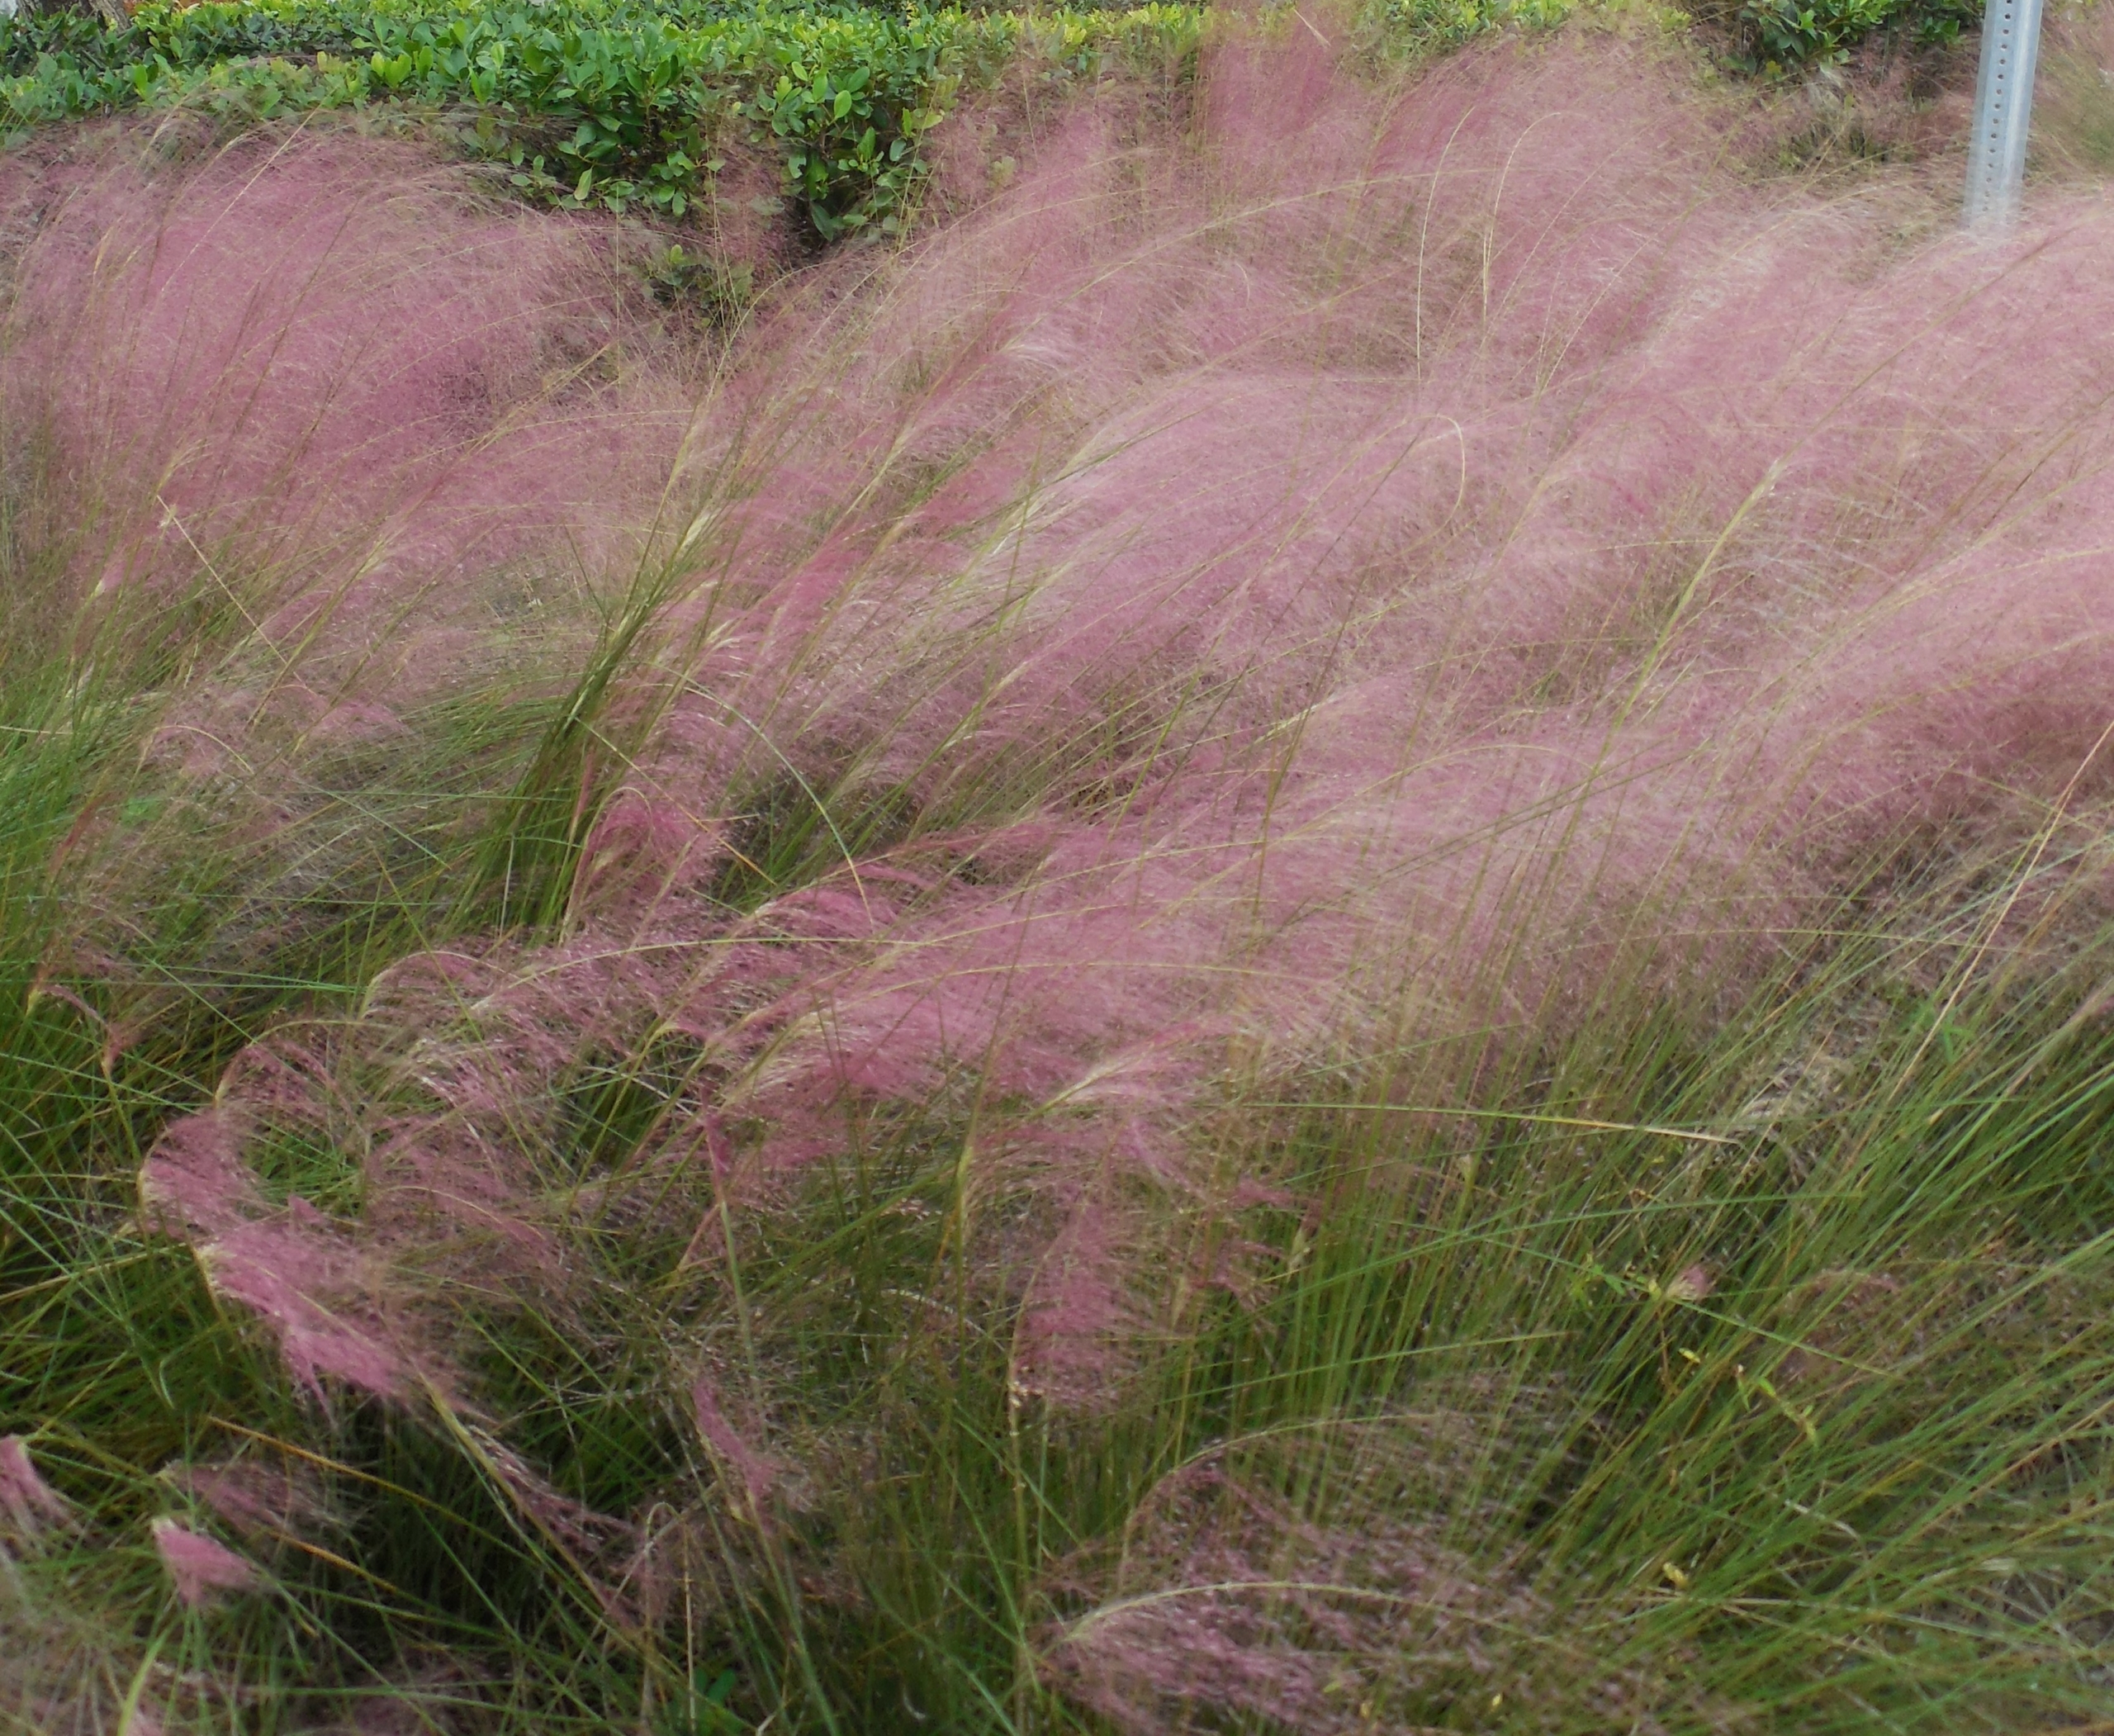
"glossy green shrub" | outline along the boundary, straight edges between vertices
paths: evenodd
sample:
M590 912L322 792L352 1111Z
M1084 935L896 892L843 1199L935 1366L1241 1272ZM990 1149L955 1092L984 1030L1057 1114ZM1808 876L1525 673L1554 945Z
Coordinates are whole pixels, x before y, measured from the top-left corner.
M1858 40L1883 29L1901 30L1922 43L1955 40L1962 29L1979 24L1983 9L1972 0L1744 0L1733 19L1737 62L1747 70L1772 75L1840 63Z
M117 28L73 14L0 20L0 125L8 130L130 106L191 107L239 119L396 102L448 113L472 148L506 161L517 187L561 204L683 214L728 126L776 143L788 187L826 239L869 226L892 230L924 169L918 141L944 116L968 66L988 74L1025 55L1059 78L1093 74L1111 58L1178 64L1194 46L1202 11L1178 3L1019 17L950 10L884 12L855 7L732 7L706 0L649 6L631 0L567 0L481 7L447 0L212 0L185 8L153 0Z

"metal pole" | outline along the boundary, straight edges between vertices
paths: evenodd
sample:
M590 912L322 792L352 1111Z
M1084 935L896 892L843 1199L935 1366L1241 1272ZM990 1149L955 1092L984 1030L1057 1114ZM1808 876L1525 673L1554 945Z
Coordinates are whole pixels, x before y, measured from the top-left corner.
M1964 219L1967 224L2002 230L2017 215L2025 162L2032 91L2044 0L1987 0L1969 154Z

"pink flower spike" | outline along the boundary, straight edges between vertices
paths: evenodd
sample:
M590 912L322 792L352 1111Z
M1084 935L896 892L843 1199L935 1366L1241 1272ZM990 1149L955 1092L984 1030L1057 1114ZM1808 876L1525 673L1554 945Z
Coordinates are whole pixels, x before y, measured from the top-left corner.
M256 1584L256 1571L253 1564L211 1537L192 1530L174 1519L159 1516L149 1525L159 1555L179 1597L189 1607L197 1609L213 1601L217 1593L245 1591Z
M727 1417L719 1403L714 1386L709 1377L700 1377L691 1388L694 1417L699 1435L714 1455L740 1479L752 1510L760 1513L776 1480L776 1468L769 1458L751 1444Z
M0 1436L0 1511L4 1512L9 1528L26 1539L38 1536L45 1524L64 1520L69 1511L68 1503L42 1479L19 1435Z

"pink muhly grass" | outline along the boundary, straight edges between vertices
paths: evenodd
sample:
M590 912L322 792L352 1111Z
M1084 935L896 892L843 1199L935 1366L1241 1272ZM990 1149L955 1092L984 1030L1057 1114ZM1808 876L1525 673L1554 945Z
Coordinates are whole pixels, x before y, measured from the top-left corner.
M505 565L559 557L621 565L651 524L657 490L690 418L685 387L633 359L642 333L605 236L476 209L457 177L403 146L312 132L239 140L171 166L121 126L30 188L42 219L16 264L0 345L0 430L11 448L40 450L55 518L78 526L64 543L75 596L110 602L133 591L164 595L211 576L219 598L241 610L276 664L268 687L241 695L244 715L308 695L307 727L324 740L367 738L397 728L393 698L426 692L481 635L462 605ZM187 738L194 755L229 737L210 728Z
M380 1322L366 1316L360 1263L329 1237L290 1217L288 1222L248 1224L197 1250L215 1293L245 1307L267 1324L277 1340L281 1354L297 1380L320 1399L325 1376L358 1392L384 1397L400 1397L411 1389L414 1378L405 1354Z
M1178 1473L1150 1492L1126 1530L1121 1559L1100 1604L1050 1636L1049 1667L1070 1695L1132 1729L1157 1730L1178 1707L1262 1715L1318 1729L1370 1728L1375 1668L1386 1670L1389 1653L1405 1653L1432 1678L1491 1673L1491 1629L1527 1625L1533 1602L1509 1571L1467 1561L1424 1520L1334 1526L1306 1519L1280 1496L1230 1475L1216 1457Z
M246 1222L264 1208L254 1178L240 1158L242 1129L236 1112L216 1108L178 1119L165 1129L140 1174L140 1188L143 1212L152 1222L172 1233L211 1236Z
M699 1435L713 1456L741 1486L749 1511L761 1520L780 1473L780 1468L748 1440L728 1417L719 1399L717 1385L709 1375L699 1377L692 1383L690 1394L693 1415Z
M1045 1679L1124 1731L1158 1732L1203 1715L1229 1720L1262 1719L1317 1733L1422 1727L1450 1705L1497 1705L1491 1691L1552 1726L1611 1724L1645 1731L1680 1727L1684 1695L1667 1684L1617 1667L1566 1637L1552 1583L1535 1584L1524 1560L1487 1550L1464 1492L1490 1433L1464 1415L1443 1411L1329 1421L1261 1442L1234 1443L1169 1474L1145 1494L1117 1539L1052 1568L1046 1589L1078 1611L1040 1636Z
M1104 1401L1119 1387L1141 1309L1135 1295L1136 1263L1126 1255L1109 1204L1088 1192L1045 1251L1022 1298L1009 1379L1018 1395L1086 1407Z
M240 1155L240 1136L232 1112L217 1108L178 1120L165 1131L140 1172L140 1196L151 1223L192 1245L216 1293L241 1305L268 1325L295 1378L320 1400L325 1376L363 1392L386 1397L403 1397L415 1384L410 1361L372 1303L366 1258L313 1207L295 1195L282 1210L271 1211Z
M150 1530L158 1553L178 1596L186 1606L197 1610L215 1601L220 1594L245 1591L257 1584L258 1576L254 1565L216 1539L165 1515L150 1521Z
M0 1514L4 1514L12 1539L33 1542L48 1525L64 1521L70 1514L70 1505L44 1480L31 1457L26 1443L19 1435L0 1436Z
M239 1117L290 1112L300 1067L230 1077L221 1109L172 1128L142 1174L143 1201L198 1246L217 1288L268 1319L300 1376L403 1400L442 1352L398 1320L401 1266L562 1305L561 1245L607 1179L559 1178L560 1098L583 1060L680 1040L690 1055L641 1162L752 1204L889 1109L974 1122L979 1178L1033 1198L1036 1243L1008 1269L1026 1386L1083 1403L1150 1315L1152 1227L1230 1196L1193 1155L1198 1118L1255 1082L1372 1056L1520 1051L1624 995L1727 996L1887 853L1939 827L2002 840L2032 825L2093 748L2114 665L2104 544L2114 517L2108 363L2074 339L2114 316L2114 225L2097 204L2053 198L2003 247L1889 240L1889 211L1927 197L1903 179L1837 201L1723 168L1741 123L1642 49L1581 41L1470 55L1402 85L1353 77L1306 36L1268 45L1232 31L1206 54L1190 134L1167 143L1115 103L1074 105L1005 192L893 255L838 258L776 293L694 404L656 369L589 363L645 344L590 226L464 212L429 182L386 209L353 198L379 146L303 142L159 179L116 162L83 181L25 279L64 341L7 362L120 526L78 576L159 584L210 546L299 575L273 629L316 627L321 666L273 691L322 738L381 738L496 627L441 587L572 538L606 603L650 567L661 610L614 701L636 745L581 781L581 861L554 936L463 940L386 971L340 1037L376 1109L359 1222L323 1226L268 1210L239 1164ZM197 776L227 767L262 699L234 677L178 708ZM754 1453L699 1399L698 1430L756 1500ZM755 859L797 813L810 842L780 885Z
M328 1516L314 1477L287 1464L269 1465L252 1460L177 1466L164 1475L245 1539L293 1536L314 1529Z

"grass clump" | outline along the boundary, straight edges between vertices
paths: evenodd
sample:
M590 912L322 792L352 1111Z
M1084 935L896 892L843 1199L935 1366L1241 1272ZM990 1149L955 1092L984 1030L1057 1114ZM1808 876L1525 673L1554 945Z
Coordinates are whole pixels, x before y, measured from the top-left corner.
M1565 36L1386 77L1283 21L1206 40L1180 111L1116 81L1061 104L955 114L1011 175L902 248L838 250L760 287L670 250L639 273L614 217L498 205L405 140L274 127L216 141L111 124L35 166L37 221L11 223L0 382L7 632L0 728L0 1715L36 1731L1668 1732L2069 1728L2098 1716L2114 1655L2110 1582L2109 949L2106 382L2070 337L2105 317L2114 236L2096 203L2033 221L2010 254L1901 240L1928 187L1882 162L1848 198L1726 168L1722 110L1634 44Z

